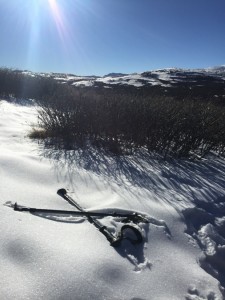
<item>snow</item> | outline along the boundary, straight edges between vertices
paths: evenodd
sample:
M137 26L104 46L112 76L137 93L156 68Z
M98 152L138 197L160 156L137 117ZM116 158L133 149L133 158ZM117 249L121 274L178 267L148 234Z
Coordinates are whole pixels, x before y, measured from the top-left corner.
M141 73L124 74L120 73L110 73L102 77L98 76L79 76L71 74L49 73L35 73L28 71L23 71L23 75L24 74L34 77L36 76L51 77L62 84L68 83L75 86L79 87L88 87L95 86L95 83L100 83L104 84L104 87L107 88L111 86L119 85L132 86L139 88L143 86L153 86L172 87L179 83L186 82L191 83L198 82L192 79L193 75L198 76L212 76L215 80L219 78L221 80L225 80L224 73L225 75L225 69L224 65L219 67L210 68L204 69L192 69L170 68L160 69L148 71Z
M72 84L72 85L79 86L93 86L94 84L94 82L90 80L80 80L82 81L77 81Z
M0 299L33 299L97 299L144 300L212 299L223 299L217 278L218 272L211 263L204 267L204 259L211 257L220 258L224 250L223 230L225 217L219 213L223 208L224 198L225 161L217 157L201 162L163 161L144 152L123 158L105 156L94 149L88 149L83 152L75 151L59 152L27 138L31 124L36 123L37 113L35 106L24 106L0 101L0 170L1 182L0 239L1 243L0 254ZM64 215L32 214L15 211L10 207L12 203L34 207L72 210L72 206L56 194L57 189L65 187L71 196L81 205L89 210L101 211L138 212L148 216L149 224L140 223L141 229L145 237L144 243L135 246L125 240L119 248L113 248L99 231L84 218ZM108 217L101 220L111 232L118 231L122 225L117 218ZM200 210L202 218L195 217Z
M130 85L134 86L139 87L143 86L147 84L156 85L162 85L159 81L152 78L147 78L143 76L142 75L142 74L135 73L135 74L119 76L117 77L109 76L97 79L96 82L101 82L105 84L113 85L117 84Z

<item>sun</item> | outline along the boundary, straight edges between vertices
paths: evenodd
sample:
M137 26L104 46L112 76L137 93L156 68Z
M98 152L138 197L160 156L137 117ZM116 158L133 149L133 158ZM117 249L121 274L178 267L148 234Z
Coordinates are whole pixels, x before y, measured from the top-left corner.
M57 6L57 1L55 0L48 0L48 4L49 2L50 7L54 7Z
M26 17L29 25L27 31L27 65L31 64L33 61L37 61L37 57L39 57L42 50L42 39L46 32L49 32L52 35L48 38L53 40L56 36L58 39L58 47L59 47L66 51L68 42L70 40L69 35L68 23L66 19L64 6L62 1L52 0L23 0L23 13L26 13ZM45 30L45 32L43 35L43 30Z
M50 11L55 22L56 27L61 40L63 42L65 38L66 31L65 18L64 18L62 9L61 9L56 0L48 0Z

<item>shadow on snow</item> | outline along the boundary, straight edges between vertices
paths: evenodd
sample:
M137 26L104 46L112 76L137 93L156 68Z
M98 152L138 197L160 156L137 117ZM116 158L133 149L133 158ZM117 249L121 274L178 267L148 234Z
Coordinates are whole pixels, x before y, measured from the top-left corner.
M104 151L100 151L92 147L84 149L70 150L59 150L52 147L40 147L40 155L51 160L58 175L65 178L72 186L76 185L76 179L79 174L79 170L85 170L93 174L100 176L108 182L112 182L126 189L130 197L140 197L139 202L143 195L133 194L133 189L140 188L145 192L147 196L163 203L172 205L179 213L186 223L187 228L186 232L199 242L198 243L204 254L204 258L200 260L200 264L206 271L219 280L222 288L225 287L225 263L220 263L225 260L225 196L224 190L225 174L225 164L223 159L212 154L210 158L199 161L172 159L164 161L160 156L150 154L144 150L139 150L132 156L122 156L110 155ZM216 233L210 235L209 229L205 231L205 240L211 239L215 246L213 255L208 255L205 243L201 239L201 230L205 229L206 225L211 227ZM139 257L139 264L144 262L144 257L136 253L136 257ZM132 257L132 253L126 254L123 249L119 255L127 255L128 258Z

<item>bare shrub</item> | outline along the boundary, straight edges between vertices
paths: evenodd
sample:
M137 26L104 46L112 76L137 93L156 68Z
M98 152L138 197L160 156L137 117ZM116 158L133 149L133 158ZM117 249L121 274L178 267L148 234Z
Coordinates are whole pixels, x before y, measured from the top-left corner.
M209 87L202 95L202 89L195 88L195 95L187 96L188 85L184 90L181 86L169 92L170 96L165 96L163 87L157 87L138 89L134 87L116 86L112 89L106 89L100 86L91 88L79 88L65 84L61 84L52 78L37 75L33 77L25 72L0 67L0 97L12 99L35 99L40 106L39 115L39 129L33 130L29 137L36 138L45 138L50 137L60 142L64 141L67 148L71 148L84 145L87 140L97 146L108 150L116 154L131 153L137 148L144 147L151 151L161 152L165 156L170 155L181 157L198 156L202 157L213 151L224 156L225 150L225 107L223 99L211 97L211 99L204 98L207 92L211 95L214 90Z
M188 98L180 100L162 97L152 97L133 95L134 96L113 92L96 92L93 90L77 90L70 87L64 90L62 95L58 90L53 97L44 103L39 114L42 125L48 132L52 132L66 140L77 142L88 140L94 144L108 149L116 154L131 152L140 147L147 147L149 151L156 151L162 153L164 156L171 155L182 157L187 157L194 154L204 156L212 150L219 152L224 152L225 120L224 116L225 112L225 107L216 105L210 101L198 101Z

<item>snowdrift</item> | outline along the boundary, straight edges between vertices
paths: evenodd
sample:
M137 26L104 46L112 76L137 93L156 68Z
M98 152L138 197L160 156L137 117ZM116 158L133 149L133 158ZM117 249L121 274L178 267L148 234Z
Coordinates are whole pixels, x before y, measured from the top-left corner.
M0 299L76 299L80 300L97 299L151 300L156 299L223 299L225 236L225 196L224 192L225 166L224 160L213 156L207 160L197 162L187 161L163 161L150 156L143 151L131 157L110 157L91 149L84 151L59 151L30 140L27 136L31 125L36 122L37 115L35 106L26 106L0 101L0 153L1 199L0 222L1 226L0 239L1 243L0 254ZM140 225L144 235L144 242L140 245L133 245L125 240L118 249L111 247L103 235L83 217L44 214L38 215L14 211L9 205L15 202L32 207L72 210L72 206L55 193L61 187L67 188L69 194L88 210L105 212L110 211L140 212L148 216L150 223ZM117 231L121 225L116 218L107 217L101 220L112 232Z

